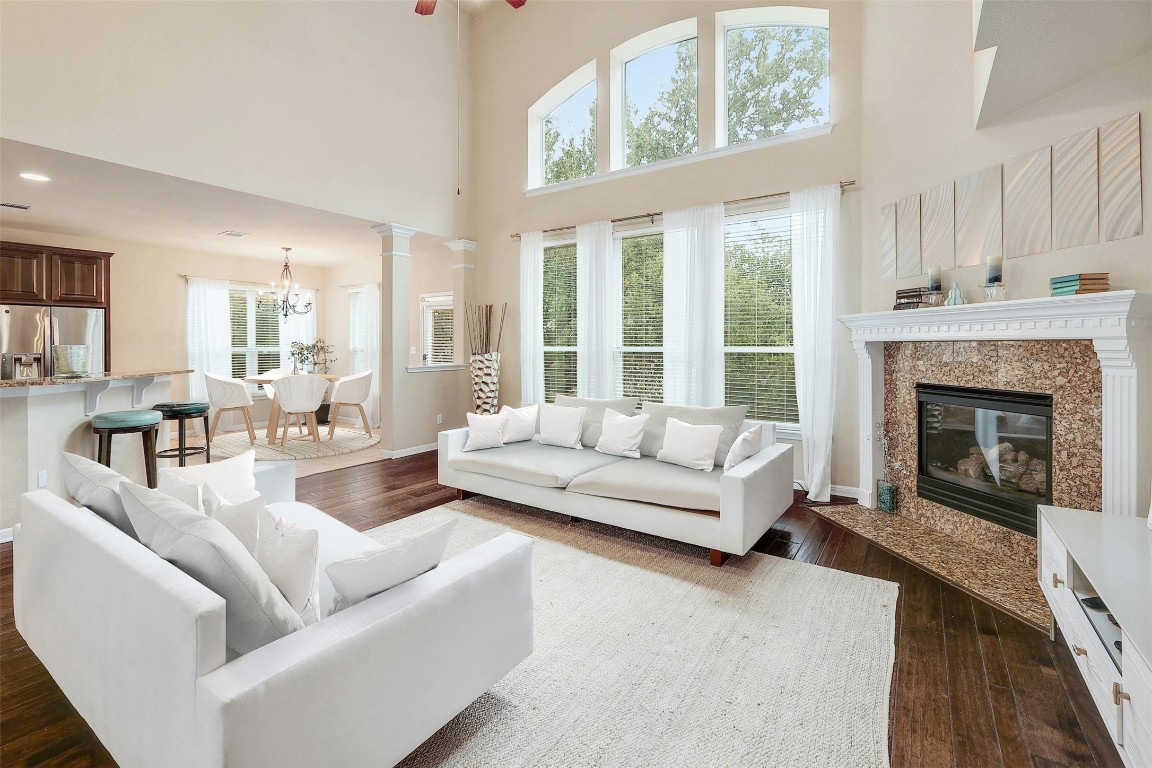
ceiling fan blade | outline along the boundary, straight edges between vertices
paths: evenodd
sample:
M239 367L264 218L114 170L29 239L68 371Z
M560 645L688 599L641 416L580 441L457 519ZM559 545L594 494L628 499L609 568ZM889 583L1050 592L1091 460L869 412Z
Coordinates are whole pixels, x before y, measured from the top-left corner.
M527 0L505 0L509 5L515 9L518 9L524 6Z
M427 16L432 14L435 9L437 0L417 0L415 11L418 14Z

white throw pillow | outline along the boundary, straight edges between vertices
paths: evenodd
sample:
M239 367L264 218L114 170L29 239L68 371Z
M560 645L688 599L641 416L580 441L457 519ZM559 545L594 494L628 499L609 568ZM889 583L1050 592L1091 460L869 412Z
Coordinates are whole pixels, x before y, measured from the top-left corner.
M594 449L605 454L640 459L639 446L644 434L645 426L650 417L647 413L628 417L613 410L605 410L601 435Z
M202 494L203 512L225 526L245 547L251 555L256 556L261 514L265 509L264 498L259 496L236 505L227 503L214 490L211 486L204 486Z
M316 530L299 526L275 516L261 504L259 512L259 537L255 555L256 561L306 626L315 623L319 616L318 561L319 557L319 535Z
M326 569L336 594L330 615L353 605L433 569L439 564L449 537L457 521L450 520L424 531L408 536L382 548L368 551L347 559L329 564Z
M539 405L533 404L516 409L504 404L499 413L505 417L502 436L504 444L531 440L535 437L539 411Z
M728 471L745 460L755 455L761 450L763 429L762 425L757 425L742 433L733 444L724 463L724 470Z
M501 447L504 445L503 432L506 414L481 415L467 412L468 434L467 442L462 451L474 451Z
M582 449L581 437L582 433L582 424L586 408L582 407L568 407L546 404L542 404L540 408L540 433L539 442L544 445L550 445L567 448Z
M73 499L90 510L134 539L138 537L124 507L119 491L120 486L127 478L99 463L78 455L62 453L61 474L69 494Z
M202 487L196 484L174 476L167 479L166 486L162 491L168 495L186 504L199 511L204 512Z
M154 552L223 598L226 604L226 644L234 652L244 654L302 628L303 621L236 537L219 522L160 492L126 482L121 487L125 509L141 542Z
M221 498L232 504L237 504L256 497L254 469L255 450L250 450L235 457L210 463L183 467L170 467L159 470L158 490L168 493L176 484L171 479L176 478L201 486L210 485Z
M628 416L634 415L640 403L639 398L635 397L629 397L608 399L579 397L564 395L556 395L554 403L559 406L586 409L582 424L581 444L588 448L595 448L601 435L604 413L609 409Z
M657 460L703 471L711 471L715 463L715 456L723 426L717 425L692 425L670 417L667 421L663 445L657 456Z

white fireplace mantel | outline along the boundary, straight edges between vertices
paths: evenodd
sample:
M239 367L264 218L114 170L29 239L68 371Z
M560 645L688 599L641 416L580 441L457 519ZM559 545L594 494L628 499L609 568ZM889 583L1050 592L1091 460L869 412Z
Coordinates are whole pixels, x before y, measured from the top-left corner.
M884 417L883 342L913 342L1027 340L1091 340L1099 358L1102 376L1103 512L1125 515L1147 515L1152 474L1152 294L1133 291L1115 291L1077 296L1041 298L843 316L839 320L849 328L859 364L860 502L870 507L874 504L876 482L884 472L881 440Z

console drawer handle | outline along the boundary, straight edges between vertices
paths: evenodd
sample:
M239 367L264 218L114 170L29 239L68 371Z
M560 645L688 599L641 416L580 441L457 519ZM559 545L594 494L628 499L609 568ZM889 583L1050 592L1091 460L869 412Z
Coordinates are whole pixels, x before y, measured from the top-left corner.
M1072 649L1075 655L1087 655L1088 653L1087 649L1083 647L1075 645L1072 645Z
M1052 585L1055 589L1066 582L1059 578L1054 571L1052 574Z

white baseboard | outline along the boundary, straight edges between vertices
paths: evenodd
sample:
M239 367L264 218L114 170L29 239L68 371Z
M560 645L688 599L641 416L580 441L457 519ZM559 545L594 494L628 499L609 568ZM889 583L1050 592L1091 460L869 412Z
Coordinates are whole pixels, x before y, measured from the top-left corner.
M859 502L866 494L861 489L854 487L833 484L831 487L831 491L832 495L850 497L858 500Z
M393 451L382 449L380 452L382 457L388 459L395 459L418 454L437 450L438 444L434 443L426 445L400 449Z
M0 543L12 542L12 528L6 528L4 529L0 529Z

